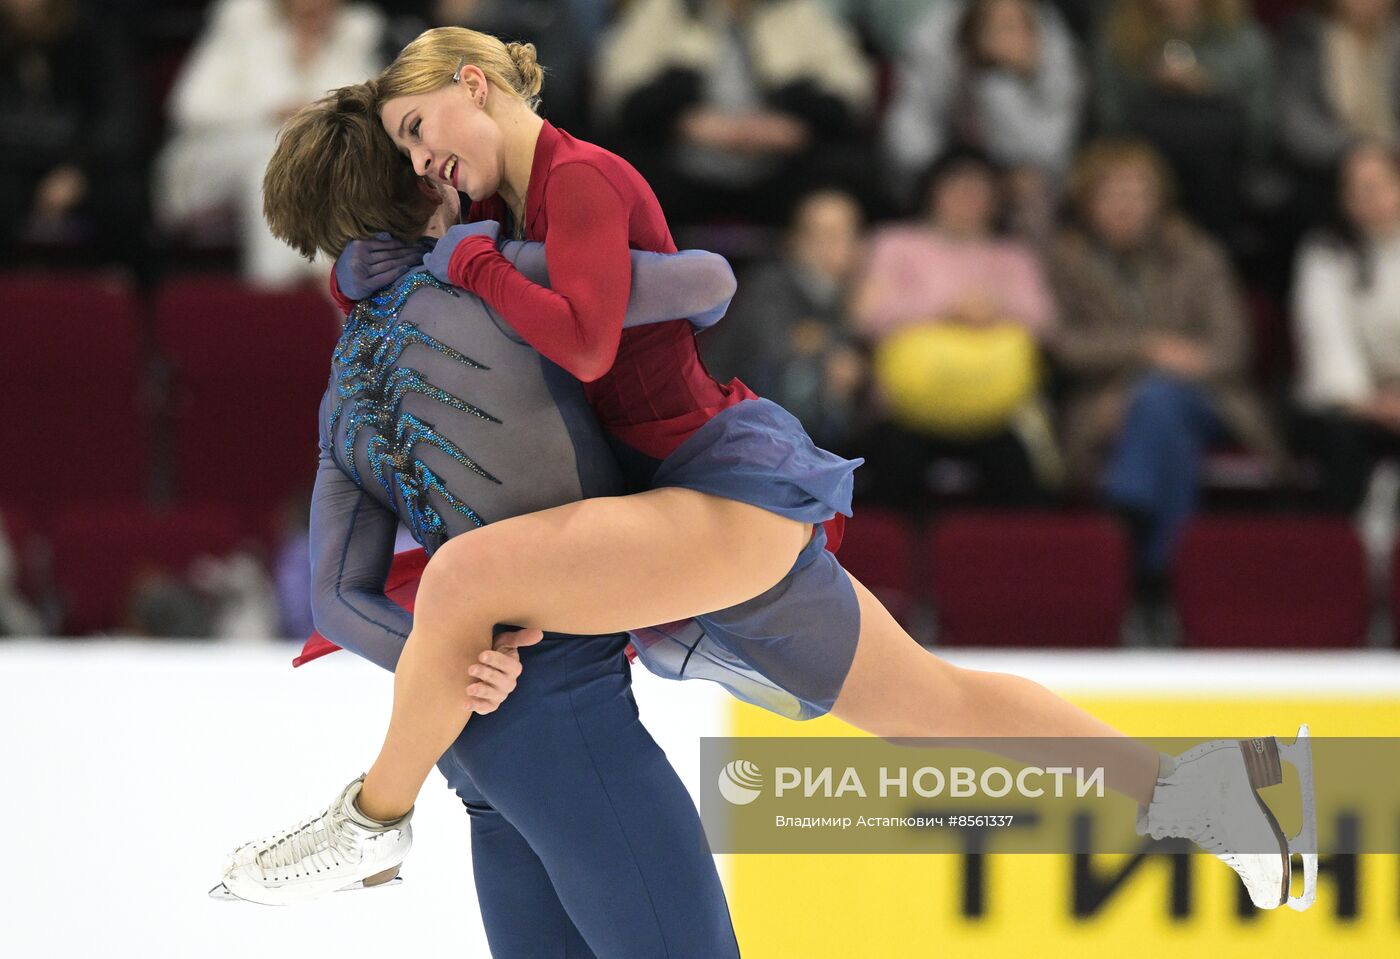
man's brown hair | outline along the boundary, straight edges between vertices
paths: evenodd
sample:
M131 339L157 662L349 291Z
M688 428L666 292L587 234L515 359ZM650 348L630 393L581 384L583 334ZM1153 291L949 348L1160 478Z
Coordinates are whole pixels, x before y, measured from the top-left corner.
M402 240L416 240L438 204L424 193L422 183L382 129L377 113L379 99L375 81L342 87L296 113L283 126L263 180L264 215L273 234L310 260L318 250L334 260L350 241L385 231Z

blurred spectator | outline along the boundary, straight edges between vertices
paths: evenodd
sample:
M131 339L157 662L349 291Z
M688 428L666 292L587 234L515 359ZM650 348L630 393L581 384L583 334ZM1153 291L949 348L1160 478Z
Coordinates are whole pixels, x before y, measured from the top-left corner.
M252 640L262 640L278 634L280 625L277 593L261 561L249 552L241 550L222 557L202 557L191 565L189 576L191 583L211 601L214 612L211 631L214 638Z
M296 639L306 639L314 630L311 602L311 564L309 548L309 495L302 495L289 501L283 511L281 538L273 559L273 573L279 613L279 635Z
M1231 239L1240 222L1241 174L1248 163L1264 159L1272 137L1273 81L1269 40L1251 18L1241 0L1116 0L1101 32L1095 54L1094 94L1100 131L1113 135L1129 134L1147 139L1168 159L1178 178L1182 208L1196 221L1221 238Z
M546 72L541 113L557 126L580 135L587 119L585 108L586 72L605 18L603 0L379 0L376 4L391 16L384 58L391 59L405 45L428 27L461 26L495 35L506 41L530 42L536 46L538 60Z
M1220 246L1171 210L1169 174L1160 156L1144 143L1103 141L1084 150L1070 181L1078 224L1064 232L1052 249L1050 268L1063 325L1054 350L1070 379L1070 396L1064 418L1066 453L1072 476L1084 483L1097 482L1105 499L1125 514L1139 546L1139 570L1150 584L1166 573L1181 528L1195 509L1202 461L1209 446L1234 439L1277 459L1278 446L1265 411L1247 382L1248 338L1244 308L1228 261Z
M1332 171L1352 144L1360 139L1394 144L1400 131L1400 23L1395 16L1395 0L1333 0L1316 11L1303 11L1289 23L1280 42L1280 135L1289 155L1305 168Z
M939 5L946 0L824 0L826 6L843 19L857 28L863 38L867 40L881 59L892 60L902 53L917 24L921 22L930 9Z
M1319 0L1318 9L1301 12L1286 25L1280 43L1280 139L1297 175L1289 208L1293 235L1334 219L1337 168L1349 147L1360 140L1395 144L1400 120L1400 24L1395 16L1395 0Z
M722 382L736 375L759 394L781 404L800 419L819 445L843 448L848 439L856 390L864 376L864 363L846 323L845 308L851 280L862 254L862 211L853 197L838 190L820 190L802 198L792 218L782 253L745 273L732 308L718 326L701 338L706 365Z
M952 144L979 146L1001 165L1014 171L1019 193L1043 212L1033 220L1047 220L1057 182L1069 164L1079 123L1084 88L1073 40L1060 14L1049 4L1032 0L951 0L934 8L917 29L897 66L895 95L886 122L885 141L898 175L907 184Z
M9 257L22 242L61 243L95 240L103 257L124 260L138 267L147 219L141 156L143 126L136 72L123 31L100 16L80 8L73 0L0 0L0 252Z
M1328 509L1349 513L1360 506L1373 470L1380 458L1400 456L1400 166L1390 147L1367 142L1352 149L1341 170L1338 227L1307 239L1298 255L1293 309L1300 371L1298 398L1311 415L1305 424L1303 444L1318 460L1322 476L1321 502Z
M875 232L870 258L852 304L855 328L875 346L875 382L891 420L875 429L862 445L877 487L868 495L912 505L927 496L929 471L948 459L969 465L977 474L972 483L987 502L1026 503L1036 498L1037 483L1027 442L1044 434L1022 434L1019 429L1027 407L1034 407L1038 360L1037 340L1051 334L1055 320L1053 304L1036 257L1024 244L996 235L1005 209L997 170L981 152L961 148L944 156L931 169L920 192L924 209L922 222L889 226Z
M22 596L19 586L20 568L15 547L11 542L4 516L0 514L0 636L40 636L43 632L43 624L39 615Z
M770 224L780 223L796 199L816 183L839 183L858 190L874 189L865 155L854 137L869 108L874 94L873 71L857 45L853 32L816 0L635 0L624 11L601 45L596 73L599 114L623 142L619 147L649 181L673 225L694 222L702 213L734 216Z
M178 576L164 570L144 569L134 575L128 607L128 627L133 635L148 638L200 639L213 637L218 608L211 599Z
M313 274L312 266L270 234L262 218L261 182L281 122L301 107L336 86L367 79L381 67L379 45L384 26L383 16L369 5L338 0L221 0L211 9L209 25L183 69L172 92L170 109L174 135L160 156L155 199L159 219L166 228L181 228L232 207L241 239L244 275L253 282L277 286Z

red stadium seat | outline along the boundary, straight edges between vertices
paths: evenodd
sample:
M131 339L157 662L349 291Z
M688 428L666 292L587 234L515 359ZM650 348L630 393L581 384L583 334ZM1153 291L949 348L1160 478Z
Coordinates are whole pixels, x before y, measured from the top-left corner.
M317 463L317 405L328 381L331 351L339 333L339 314L323 295L311 289L276 293L254 290L232 278L189 278L171 282L160 291L156 304L156 347L173 368L171 440L175 498L182 502L214 501L261 509L263 516L277 511L288 497L310 489Z
M3 535L11 550L17 554L26 549L34 532L32 520L24 510L6 502L0 502L0 535Z
M12 453L4 483L4 497L36 515L47 506L81 497L137 498L146 492L149 463L149 422L140 397L144 363L139 315L130 287L107 276L79 274L25 274L0 277L0 300L6 307L4 354L7 360L0 382L0 404L11 430Z
M63 632L72 636L121 629L126 623L132 587L138 576L151 571L183 575L191 562L199 557L225 555L238 545L241 538L239 525L230 509L198 507L156 511L137 504L116 504L94 507L85 504L59 516L53 530L53 574L64 608Z
M1251 647L1328 648L1358 646L1365 642L1369 618L1369 596L1364 548L1349 521L1319 517L1202 517L1193 522L1184 534L1175 563L1173 593L1182 627L1183 645L1195 647Z
M853 576L876 595L896 619L907 627L916 602L916 583L914 565L915 539L910 520L895 512L862 508L846 523L845 534L838 556L841 563Z
M939 644L1015 647L1109 647L1118 645L1130 595L1130 558L1126 537L1114 519L1097 514L970 513L951 516L936 524L928 540L932 591L940 629Z
M1390 607L1392 628L1395 634L1395 645L1400 649L1400 536L1397 537L1391 556L1391 603Z

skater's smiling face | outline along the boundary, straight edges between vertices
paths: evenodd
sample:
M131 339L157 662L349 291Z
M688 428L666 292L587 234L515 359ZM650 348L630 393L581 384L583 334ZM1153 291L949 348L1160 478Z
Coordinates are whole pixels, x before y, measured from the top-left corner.
M456 80L430 92L393 98L384 102L380 111L381 124L395 145L408 159L416 173L432 182L451 187L478 202L497 194L505 175L504 134L494 114L497 99L505 99L486 79L480 68L467 64L458 71Z

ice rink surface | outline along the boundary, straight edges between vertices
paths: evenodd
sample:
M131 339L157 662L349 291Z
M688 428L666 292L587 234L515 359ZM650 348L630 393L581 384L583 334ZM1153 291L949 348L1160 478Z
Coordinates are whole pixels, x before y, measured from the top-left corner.
M484 957L488 955L472 885L467 815L435 772L415 813L415 845L399 887L342 893L308 905L281 909L210 900L206 895L230 849L321 810L376 754L389 716L391 676L343 652L292 670L292 645L169 644L103 640L0 642L0 812L6 861L0 872L0 959L211 959L259 957ZM961 665L1025 674L1060 692L1143 694L1164 690L1250 698L1289 692L1400 695L1400 657L1395 652L1192 654L1126 650L1118 653L944 653ZM642 718L695 794L701 736L727 735L731 708L726 693L706 683L661 681L637 667L634 681Z
M392 695L391 675L343 652L292 670L293 646L169 645L107 641L0 644L0 822L4 822L6 862L0 873L0 957L7 959L231 959L299 957L488 957L472 883L467 814L435 771L414 813L415 845L398 887L342 893L292 909L209 900L225 855L239 843L285 827L321 809L374 758L386 727ZM643 719L694 792L699 763L698 736L723 734L726 695L707 684L659 681L639 668L634 685Z

